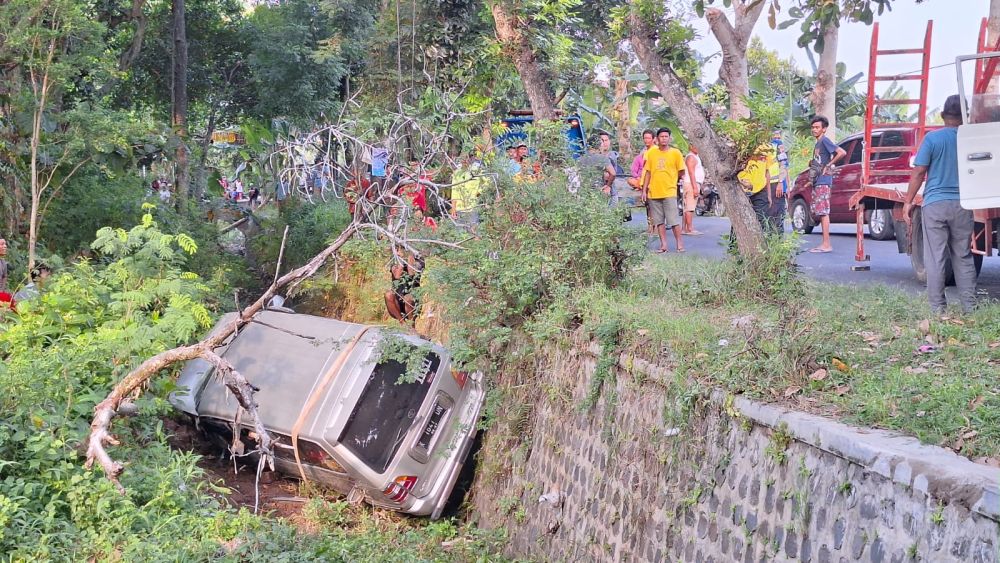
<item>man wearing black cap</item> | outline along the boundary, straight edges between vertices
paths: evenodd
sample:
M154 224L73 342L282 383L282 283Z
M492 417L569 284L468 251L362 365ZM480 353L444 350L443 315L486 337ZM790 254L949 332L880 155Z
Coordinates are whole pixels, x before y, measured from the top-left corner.
M972 211L964 209L960 206L957 140L957 130L963 121L959 95L952 95L947 98L941 114L945 127L926 134L916 155L903 209L904 218L908 225L912 221L913 201L920 187L926 180L921 208L921 221L924 244L924 264L926 269L928 298L932 310L938 315L946 311L945 285L945 264L950 259L963 310L968 314L975 306L976 273L971 248L971 239L974 223Z

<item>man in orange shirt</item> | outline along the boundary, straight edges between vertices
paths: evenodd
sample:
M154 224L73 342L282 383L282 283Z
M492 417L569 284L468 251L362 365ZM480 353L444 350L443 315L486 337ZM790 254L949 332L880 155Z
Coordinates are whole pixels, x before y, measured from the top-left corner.
M685 171L684 159L679 150L670 146L671 134L669 128L662 128L657 131L657 145L650 148L646 153L642 194L642 201L648 204L649 213L660 240L660 247L656 252L661 253L668 252L666 229L670 228L673 232L678 252L684 252L677 203L677 186Z

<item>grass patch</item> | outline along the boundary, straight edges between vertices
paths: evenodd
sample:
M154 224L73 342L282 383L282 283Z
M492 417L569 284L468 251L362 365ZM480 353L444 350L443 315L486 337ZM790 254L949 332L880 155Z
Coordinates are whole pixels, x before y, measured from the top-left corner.
M1000 308L996 303L985 304L972 316L934 319L923 297L879 285L865 289L801 280L787 299L765 299L734 285L732 262L719 262L688 256L670 256L647 260L618 288L589 288L576 293L574 307L588 328L606 324L610 318L618 319L622 343L643 356L673 368L678 378L687 384L713 386L762 400L789 403L796 408L822 412L858 424L892 429L915 436L927 443L949 446L971 457L1000 455L1000 324L996 323ZM920 353L921 345L933 345L933 351Z

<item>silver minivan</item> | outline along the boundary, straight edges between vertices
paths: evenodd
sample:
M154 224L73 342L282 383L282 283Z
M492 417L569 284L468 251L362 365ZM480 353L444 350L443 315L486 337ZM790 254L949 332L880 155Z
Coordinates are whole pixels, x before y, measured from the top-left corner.
M362 495L374 505L416 515L440 516L472 445L485 396L482 374L453 370L448 350L417 337L393 332L383 328L296 313L264 310L216 350L255 386L260 418L275 440L275 468L287 474L324 484L347 495ZM231 435L237 428L247 444L252 428L244 415L241 419L238 404L205 360L188 361L169 400L178 409L193 416L199 424ZM235 312L221 318L215 329L234 321ZM409 361L400 361L400 350L409 354Z

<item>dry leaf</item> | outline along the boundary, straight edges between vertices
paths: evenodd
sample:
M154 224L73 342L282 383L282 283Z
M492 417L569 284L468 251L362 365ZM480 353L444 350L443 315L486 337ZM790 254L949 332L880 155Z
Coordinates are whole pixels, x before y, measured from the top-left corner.
M969 402L969 410L974 410L983 404L986 398L982 395L979 395Z
M703 359L708 358L708 354L703 352L700 352L695 355L695 359Z
M928 334L924 339L925 342L931 345L936 345L936 342L934 336Z
M963 320L955 318L956 319L950 319L951 323L956 325L963 326L966 324Z
M880 337L879 335L873 332L869 331L861 331L857 333L862 339L869 343L877 343Z
M649 331L646 329L638 329L636 333L638 336L643 337L647 336Z
M976 430L971 430L966 432L961 435L961 438L968 440L973 438L979 434Z
M801 392L802 388L795 386L791 386L785 389L783 394L787 398L789 398L800 392Z
M843 386L838 386L835 391L838 396L842 396L848 393L851 389L852 388L848 385L841 385Z
M918 322L918 330L922 336L926 335L930 333L930 322L927 318Z
M831 358L831 359L831 364L837 369L845 373L850 373L850 367L841 360L835 357Z
M927 373L928 369L924 367L918 367L906 366L903 370L904 373L914 374L918 374Z
M997 342L993 342L988 345L988 348L993 349L995 349L1000 348L1000 341L995 341Z
M899 326L893 325L892 328L893 334L895 338L897 338L901 337L903 333L903 329Z
M957 339L953 337L949 337L946 341L946 344L952 346L963 346L963 344Z
M823 381L828 375L828 371L823 368L818 369L809 376L810 379L814 381Z
M955 451L956 453L960 452L963 447L965 443L965 442L964 438L960 437L954 442L954 444L951 449Z
M921 418L925 416L926 415L926 411L924 411L920 410L922 411L917 411L915 414L916 417Z

